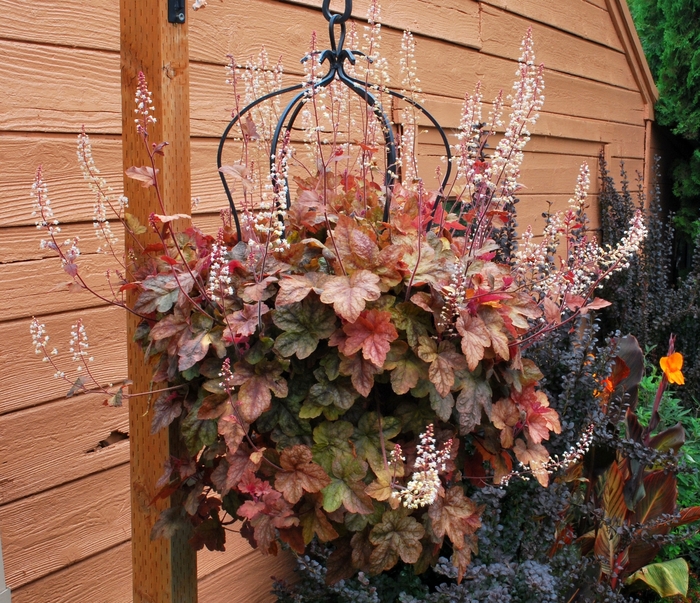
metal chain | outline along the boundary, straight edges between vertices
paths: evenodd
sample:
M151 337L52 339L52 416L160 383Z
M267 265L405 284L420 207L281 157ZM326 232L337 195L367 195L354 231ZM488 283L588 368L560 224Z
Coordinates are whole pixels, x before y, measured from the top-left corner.
M339 19L334 22L336 23L343 24L350 18L352 10L352 0L345 0L345 8L343 14L337 13L330 13L330 0L323 0L322 7L322 11L324 16L326 20L330 22L332 17L339 15Z

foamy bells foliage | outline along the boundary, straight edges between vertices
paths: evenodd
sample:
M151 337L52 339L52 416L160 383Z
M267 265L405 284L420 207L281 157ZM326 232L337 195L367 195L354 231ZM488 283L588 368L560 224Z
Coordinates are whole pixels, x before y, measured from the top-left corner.
M518 267L511 224L523 147L542 101L542 70L533 62L531 34L527 34L512 96L494 104L492 126L481 124L481 89L468 99L457 147L458 182L449 184L457 201L443 207L438 192L415 171L410 180L399 174L392 191L390 223L383 222L386 199L384 138L374 114L357 96L338 84L317 91L312 85L322 74L314 41L305 68L305 94L298 125L273 153L271 138L280 109L273 103L246 113L238 123L222 169L231 184L243 226L240 241L229 214L215 238L193 227L175 234L171 224L183 216L152 214L149 223L157 242L141 248L136 237L128 256L131 277L121 287L135 292L134 310L142 319L136 335L155 367L153 380L170 386L151 406L154 433L177 421L188 452L169 460L159 485L164 496L180 488L185 504L162 515L153 536L170 535L184 519L194 526L193 546L222 549L225 538L225 514L242 521L241 533L264 553L277 553L280 538L300 553L314 539L336 542L335 564L345 572L383 573L401 561L424 568L449 549L460 580L476 550L481 509L465 496L467 476L500 483L518 461L545 486L551 461L545 443L561 429L558 412L538 386L542 373L522 354L529 344L603 302L592 299L595 273L588 290L560 288L557 300L542 295L543 278L581 264L575 252L583 237L583 179L565 233L550 225L549 242L575 240L543 277L535 264ZM283 71L262 54L247 71L230 60L228 77L237 114L246 100L281 84ZM127 174L140 180L161 204L153 154L169 150L147 138L155 110L143 78L139 79L137 126L151 154L152 166L130 168ZM595 256L603 271L622 264L637 237L634 233L620 250ZM411 38L407 37L404 50L407 91L418 94ZM380 29L374 22L362 37L349 33L375 58ZM360 80L384 68L359 56L353 71ZM402 165L417 164L417 138L402 146ZM125 216L126 230L144 232L146 227ZM503 138L492 148L484 142L504 130ZM379 86L372 91L384 101L388 93ZM501 109L511 114L501 127Z

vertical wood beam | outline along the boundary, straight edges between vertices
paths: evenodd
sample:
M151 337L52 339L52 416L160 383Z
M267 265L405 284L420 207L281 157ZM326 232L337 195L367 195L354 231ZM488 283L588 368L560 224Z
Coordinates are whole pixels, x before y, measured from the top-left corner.
M122 144L124 168L150 165L144 144L135 127L134 101L139 71L143 71L152 95L157 123L149 127L150 143L168 141L164 157L158 156L159 182L167 214L191 212L190 158L189 73L188 25L168 23L168 0L120 0L121 25ZM170 506L171 500L160 500L151 505L156 493L155 486L169 454L177 454L179 440L176 431L163 430L151 436L147 396L138 396L129 400L131 464L131 495L133 590L133 603L197 603L196 555L187 542L187 536L180 531L170 540L150 541L151 529L161 511ZM130 315L127 324L129 377L133 382L131 392L143 392L149 389L152 366L144 363L143 350L132 340L139 319ZM150 213L162 213L153 188L142 188L136 180L125 178L124 189L129 201L129 210L143 225L147 224ZM183 228L188 225L179 219L175 226Z

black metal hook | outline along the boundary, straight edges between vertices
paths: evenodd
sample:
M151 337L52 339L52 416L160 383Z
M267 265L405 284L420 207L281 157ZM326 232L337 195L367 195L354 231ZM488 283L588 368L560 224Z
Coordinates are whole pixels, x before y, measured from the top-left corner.
M256 106L277 96L300 90L291 100L279 117L271 142L270 165L271 173L275 173L278 143L289 134L309 95L309 89L313 91L328 86L333 80L338 80L359 96L371 107L372 111L381 124L385 147L387 168L385 174L386 199L383 215L383 222L389 222L393 186L397 179L398 163L397 149L391 122L381 104L371 90L377 88L373 85L349 76L345 71L343 62L347 59L351 64L355 64L355 55L365 56L363 52L344 50L346 28L345 23L352 13L352 0L345 0L345 9L342 14L330 12L330 0L323 0L322 11L329 24L330 50L317 51L302 58L301 63L320 54L320 62L329 61L329 72L318 81L312 84L299 84L269 93L255 100L239 112L229 123L220 140L217 156L217 166L221 169L223 148L230 132L243 116ZM452 168L451 161L451 150L446 134L436 119L419 103L403 94L387 89L383 89L389 95L407 102L422 113L437 128L444 146L447 166L427 229L431 227L438 207L445 199L443 192L450 178ZM240 224L231 192L224 173L218 171L231 208L239 241L242 236ZM276 191L286 188L286 206L288 210L292 204L288 185L283 177L276 175L273 185ZM340 38L336 42L335 33L335 25L340 25Z
M323 0L322 6L322 10L324 17L330 22L333 16L339 16L340 18L339 22L344 23L350 18L352 11L352 0L345 0L345 7L343 13L330 13L330 0Z

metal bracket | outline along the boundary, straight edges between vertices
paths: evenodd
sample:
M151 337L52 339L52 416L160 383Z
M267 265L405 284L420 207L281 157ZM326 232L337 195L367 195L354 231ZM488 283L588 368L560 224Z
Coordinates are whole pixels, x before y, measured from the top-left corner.
M175 24L181 24L185 23L186 10L185 9L185 0L168 0L168 22Z

